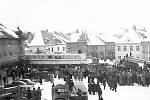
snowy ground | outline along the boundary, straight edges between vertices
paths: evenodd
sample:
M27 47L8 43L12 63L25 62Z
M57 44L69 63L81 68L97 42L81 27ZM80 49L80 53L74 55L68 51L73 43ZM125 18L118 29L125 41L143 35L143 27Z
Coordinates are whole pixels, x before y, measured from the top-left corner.
M118 92L110 91L108 85L104 91L103 86L101 86L101 87L103 91L103 99L106 100L150 100L150 87L144 87L136 85L134 86L118 86L117 91ZM49 82L44 82L42 86L41 84L40 86L43 90L42 91L42 100L52 100L51 89L52 84ZM98 100L98 95L89 95L88 98L88 100ZM56 85L56 83L64 82L62 80L54 79ZM87 79L84 79L84 83L86 86L87 88ZM39 84L36 85L39 86Z

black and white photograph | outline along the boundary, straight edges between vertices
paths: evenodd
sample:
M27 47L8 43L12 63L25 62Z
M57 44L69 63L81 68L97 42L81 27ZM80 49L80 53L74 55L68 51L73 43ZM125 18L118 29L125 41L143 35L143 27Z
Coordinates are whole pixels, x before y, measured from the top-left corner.
M150 0L0 0L0 100L150 100L150 11Z

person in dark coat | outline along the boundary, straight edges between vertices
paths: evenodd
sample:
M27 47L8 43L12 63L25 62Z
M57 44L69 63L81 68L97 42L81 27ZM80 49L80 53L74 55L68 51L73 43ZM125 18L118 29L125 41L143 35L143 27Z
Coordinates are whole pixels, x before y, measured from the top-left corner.
M100 86L99 85L97 90L99 91L97 91L98 93L99 100L103 100L102 94L102 90Z
M91 93L92 91L92 85L91 81L88 85L88 90L89 94L93 94Z
M39 82L41 86L42 84L42 77L40 77L40 81Z
M31 88L28 88L27 93L27 100L30 100L32 97L32 93L30 89Z
M3 76L3 80L5 86L6 84L6 76Z
M95 93L97 90L97 84L94 83L96 82L93 82L92 87L92 92L94 96L95 94Z
M107 79L103 78L102 83L104 87L104 91L106 87L106 80Z
M91 81L91 79L89 75L88 77L88 83L92 82Z

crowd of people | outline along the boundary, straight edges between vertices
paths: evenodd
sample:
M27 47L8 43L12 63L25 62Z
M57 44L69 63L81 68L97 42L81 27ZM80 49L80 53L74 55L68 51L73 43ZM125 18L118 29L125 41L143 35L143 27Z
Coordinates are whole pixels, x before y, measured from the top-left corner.
M69 86L69 90L72 91L72 87L74 86L73 80L78 81L83 81L83 78L87 78L88 76L88 80L89 84L88 87L88 91L90 95L95 95L97 93L99 97L99 100L102 100L102 90L100 86L100 82L97 82L97 84L95 84L94 79L95 77L91 75L95 75L93 74L95 73L91 72L84 67L79 67L81 66L77 67L74 69L75 68L60 69L58 74L58 78L60 79L61 78L65 79L63 80L67 82L65 83ZM90 79L90 83L89 81Z
M148 65L145 65L143 68L134 63L126 62L124 64L114 65L110 67L106 70L101 70L100 67L109 67L107 66L99 66L99 69L96 68L96 67L91 70L87 67L81 67L79 66L75 68L60 69L58 75L59 78L63 78L63 76L65 81L67 77L74 77L75 80L82 81L84 77L85 78L88 78L88 90L89 94L94 95L95 95L96 91L99 95L100 98L102 94L101 84L102 86L103 84L104 91L107 85L111 91L117 92L117 86L131 86L135 84L139 85L140 86L149 86L150 84L150 71ZM97 79L97 82L93 81L96 79Z
M94 67L93 66L91 71L90 66L77 66L74 68L60 68L54 71L54 76L55 78L58 74L58 79L63 78L66 82L68 79L72 80L73 77L75 79L73 80L83 81L84 78L88 78L88 91L90 95L95 95L95 93L98 93L100 99L102 95L102 92L101 85L103 85L104 91L107 85L110 89L111 90L117 92L117 87L118 85L122 86L129 85L134 85L135 83L141 86L149 86L150 84L150 69L148 65L146 65L143 67L139 67L137 64L129 62L125 62L123 63L118 65L114 65L110 67L107 69L108 66L103 65L98 65ZM2 74L1 81L2 79L5 86L8 82L8 77L12 77L13 80L15 80L18 78L25 77L25 73L29 73L31 72L30 68L26 67L15 66L11 67L7 67L7 68L4 73L6 74ZM67 84L69 84L69 89L72 90L73 85L73 81L68 81ZM39 81L42 86L42 79L43 78L39 77ZM100 69L104 67L106 67L106 70L102 70ZM95 82L94 80L96 79L97 81Z
M14 64L7 64L9 65L4 65L6 66L2 69L1 70L0 77L0 81L1 81L0 85L4 85L8 84L10 80L8 79L11 78L12 78L12 81L22 78L26 77L25 76L25 72L26 73L29 71L28 68L22 65L16 64L18 65Z

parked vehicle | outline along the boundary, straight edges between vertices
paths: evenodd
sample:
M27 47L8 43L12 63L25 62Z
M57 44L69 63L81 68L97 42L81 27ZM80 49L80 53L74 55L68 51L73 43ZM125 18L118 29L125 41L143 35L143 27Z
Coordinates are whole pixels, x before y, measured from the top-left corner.
M28 85L34 85L36 84L29 79L20 79L20 81L22 81L26 83Z
M22 85L27 85L25 82L21 81L14 81L10 84L8 84L3 87L6 88L17 86Z

